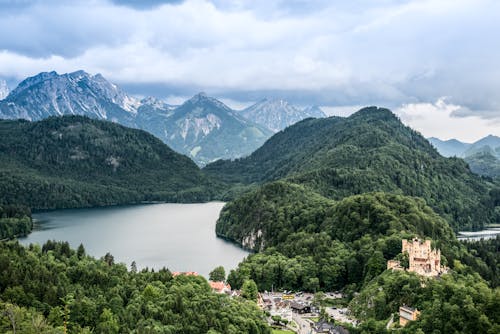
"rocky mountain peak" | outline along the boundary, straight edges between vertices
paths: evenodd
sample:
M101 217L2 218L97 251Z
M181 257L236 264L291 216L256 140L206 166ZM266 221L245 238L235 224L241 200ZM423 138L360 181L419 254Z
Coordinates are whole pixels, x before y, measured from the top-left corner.
M10 91L5 80L0 79L0 100L2 100L8 96L10 92Z

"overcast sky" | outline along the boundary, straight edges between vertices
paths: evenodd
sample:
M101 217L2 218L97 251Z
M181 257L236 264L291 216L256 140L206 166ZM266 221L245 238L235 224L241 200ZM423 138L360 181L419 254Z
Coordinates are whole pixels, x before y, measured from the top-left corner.
M241 107L264 97L284 98L298 105L318 104L331 114L348 114L360 106L373 105L390 107L407 123L425 135L473 141L488 134L500 135L500 0L474 0L397 1L389 0L314 1L302 0L207 1L203 0L172 1L91 0L0 0L0 77L8 80L11 86L28 76L44 71L70 72L81 69L93 74L100 73L132 94L162 97L177 102L202 90L236 107Z

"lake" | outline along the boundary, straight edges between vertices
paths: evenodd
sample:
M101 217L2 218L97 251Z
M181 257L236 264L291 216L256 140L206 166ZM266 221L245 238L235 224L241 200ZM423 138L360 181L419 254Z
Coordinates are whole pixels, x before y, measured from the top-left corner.
M478 241L482 239L486 239L484 240L496 238L496 236L500 234L500 228L486 228L488 229L473 232L463 231L458 232L458 239L461 240Z
M199 204L156 204L129 206L85 209L59 210L34 214L35 228L29 236L18 240L25 245L32 243L42 244L49 240L68 241L73 248L83 244L88 254L98 258L109 252L114 256L116 262L125 263L129 269L131 264L135 260L139 269L146 267L159 269L164 266L173 271L195 271L207 277L209 272L218 265L225 266L226 274L247 256L248 252L231 243L216 237L215 224L224 203L218 202Z

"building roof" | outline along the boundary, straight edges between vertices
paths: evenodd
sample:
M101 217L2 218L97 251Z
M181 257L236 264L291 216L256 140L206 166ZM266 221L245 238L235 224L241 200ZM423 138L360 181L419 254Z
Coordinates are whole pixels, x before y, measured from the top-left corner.
M314 324L314 328L319 332L334 330L335 326L334 325L327 322L326 320L322 319L321 320Z
M410 312L412 313L416 311L416 309L405 305L403 305L399 308L404 310L406 310L404 311Z
M290 305L291 308L295 309L302 310L306 308L310 307L310 306L302 304L296 302L292 302Z
M172 275L174 277L181 275L188 276L198 276L198 273L196 272L173 272Z
M231 286L228 284L223 283L225 282L219 281L209 281L209 284L212 289L217 291L220 292L221 292L226 289L227 290L231 290Z

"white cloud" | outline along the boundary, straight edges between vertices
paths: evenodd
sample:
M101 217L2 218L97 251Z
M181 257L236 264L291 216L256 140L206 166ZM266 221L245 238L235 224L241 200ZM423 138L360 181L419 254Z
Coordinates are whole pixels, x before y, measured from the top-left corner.
M392 107L407 103L407 107L437 105L424 103L447 95L454 104L468 109L455 110L454 116L476 115L493 120L500 120L500 49L496 32L500 30L500 2L492 0L419 0L374 2L365 0L308 2L304 1L271 1L233 2L196 0L138 8L117 5L105 0L77 1L50 0L29 2L20 8L0 10L0 76L21 79L42 71L69 72L80 69L93 73L100 73L117 84L156 84L168 87L193 87L170 94L189 95L203 89L235 100L254 100L257 92L289 92L288 96L301 95L315 97L299 103L332 106L376 105Z
M406 124L419 131L426 137L436 137L445 140L455 138L467 142L474 142L488 134L500 135L500 120L487 120L475 116L459 117L454 117L453 113L464 107L447 102L445 98L440 98L434 103L418 103L406 104L395 110L395 112L401 119Z

